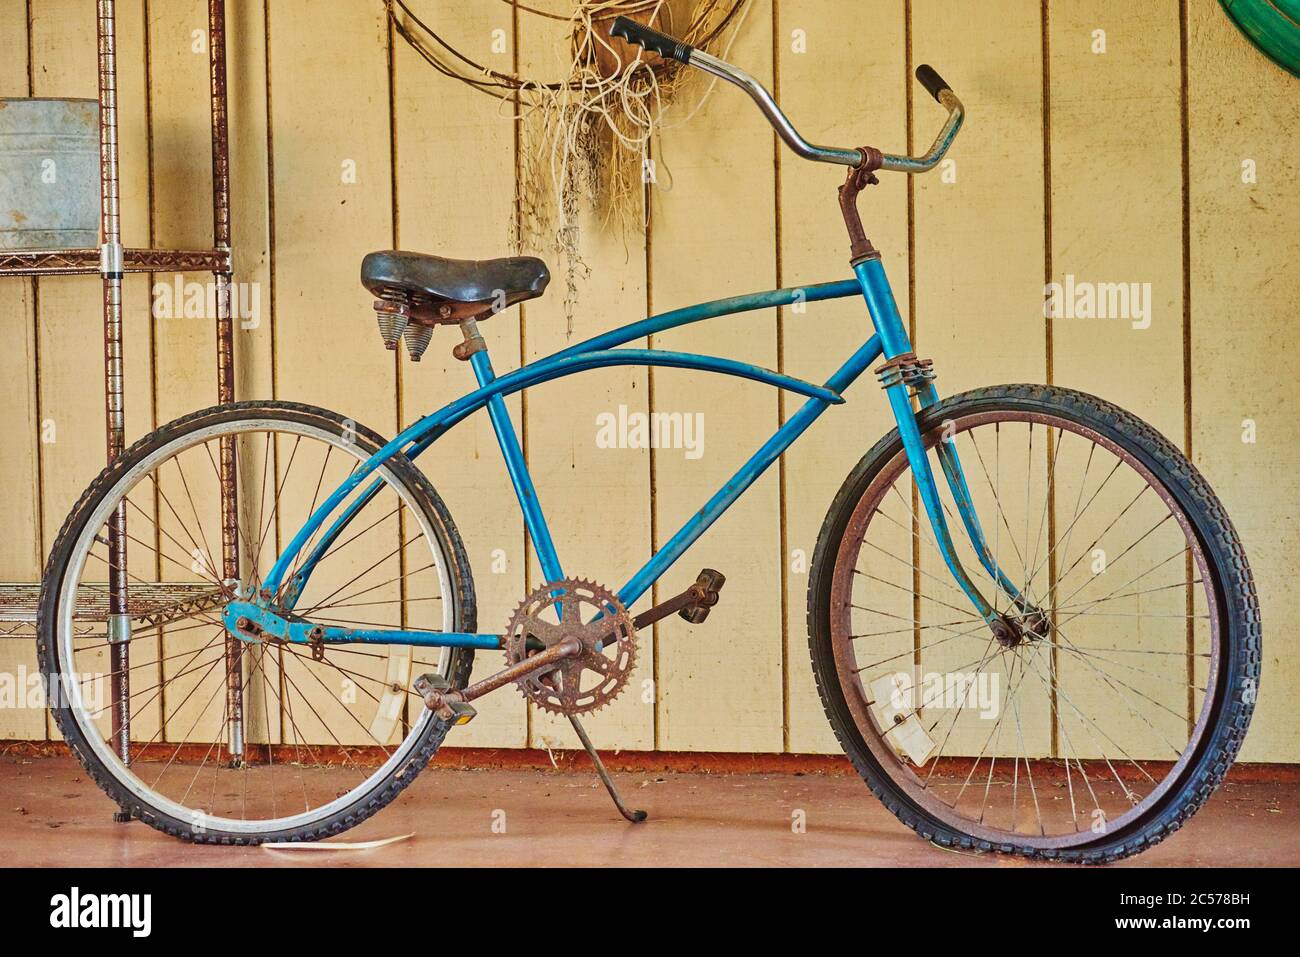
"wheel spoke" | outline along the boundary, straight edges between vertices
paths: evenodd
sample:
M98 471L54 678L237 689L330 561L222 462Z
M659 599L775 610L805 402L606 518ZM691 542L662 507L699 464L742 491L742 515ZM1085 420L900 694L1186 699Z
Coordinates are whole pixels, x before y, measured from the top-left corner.
M1099 841L1094 824L1141 820L1163 778L1177 771L1200 731L1190 711L1211 694L1203 677L1217 653L1213 596L1205 576L1184 571L1205 564L1171 493L1154 486L1123 445L1062 415L1015 409L946 418L945 427L922 430L928 456L937 456L938 441L962 442L979 498L972 497L990 550L984 562L953 502L939 499L961 562L997 609L1020 628L997 642L942 564L936 571L920 567L919 553L944 559L927 517L907 497L915 484L904 452L878 463L844 527L850 540L831 550L842 605L828 609L838 682L858 705L847 709L879 765L939 821L997 844L1068 847ZM904 706L879 702L867 688L908 668L915 672L912 690L922 698ZM1102 587L1083 564L1099 547L1106 550L1104 571L1116 573ZM1206 589L1208 608L1185 597L1198 588ZM942 463L929 459L944 497ZM978 649L961 641L985 646L974 662L962 661ZM1032 607L1024 609L1011 599L1017 590ZM1009 569L1000 552L1005 540L1012 557ZM1176 549L1164 543L1172 533L1182 539ZM899 541L911 542L911 561ZM935 610L922 618L927 601Z
M410 686L418 650L408 645L326 646L319 660L305 644L236 641L225 632L223 603L234 593L256 598L279 543L369 456L369 443L321 427L322 417L274 409L244 422L225 417L172 432L138 459L130 478L110 480L76 538L81 582L66 574L56 639L59 671L74 676L83 696L73 704L74 721L106 775L130 788L159 819L179 820L199 840L210 834L263 836L290 818L321 822L367 799L400 791L387 784L419 754L418 741L437 727ZM324 547L297 609L319 623L390 629L419 614L417 628L462 629L457 604L443 594L442 583L458 576L435 532L446 522L433 512L411 466L403 460L390 463L336 512L365 499L347 527ZM105 618L84 618L83 608L107 608L111 576L103 518L120 505L130 512L127 610L133 622L130 659L110 662ZM235 449L236 536L240 581L223 582L222 553L213 551L223 526L221 466L215 447ZM131 736L129 764L117 756L107 725L123 706ZM133 679L123 699L93 698L99 682L128 675ZM295 572L333 524L319 525L289 567ZM434 650L440 673L464 675L450 664L466 651ZM211 599L191 600L211 586Z

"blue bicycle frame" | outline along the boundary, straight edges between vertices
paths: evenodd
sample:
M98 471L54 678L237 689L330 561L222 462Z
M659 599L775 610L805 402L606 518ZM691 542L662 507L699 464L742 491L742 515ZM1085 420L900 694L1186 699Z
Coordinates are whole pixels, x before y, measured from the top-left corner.
M396 629L359 629L319 625L291 614L317 564L346 527L379 490L384 480L377 478L342 511L342 502L395 454L416 458L452 427L483 407L488 411L532 543L547 581L557 581L565 575L503 397L525 388L594 368L621 365L667 366L729 375L764 383L804 396L806 401L617 593L624 606L630 608L829 406L844 403L843 394L878 357L892 359L911 352L911 345L878 254L855 262L853 279L762 292L704 303L657 315L599 335L497 378L486 349L469 358L479 387L408 427L371 456L315 510L275 562L259 594L229 604L224 622L236 635L235 621L246 617L271 637L294 642L403 644L440 647L500 648L500 635ZM858 293L864 297L875 331L822 386L734 360L697 354L618 347L636 339L699 321L771 307L849 297ZM895 377L884 386L931 528L948 568L982 619L990 623L999 615L978 590L958 560L908 390L912 387L922 409L939 400L932 381L907 383ZM936 451L957 509L981 563L1013 602L1023 602L1019 592L994 562L975 513L956 449L942 441ZM286 582L286 576L306 546L337 510L339 514Z

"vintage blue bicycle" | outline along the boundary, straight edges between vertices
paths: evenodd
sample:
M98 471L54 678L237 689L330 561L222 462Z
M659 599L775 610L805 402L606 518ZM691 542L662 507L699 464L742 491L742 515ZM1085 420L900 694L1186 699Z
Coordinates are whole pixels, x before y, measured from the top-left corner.
M649 317L497 377L477 323L546 289L548 269L534 257L465 262L406 252L371 253L361 265L386 345L420 357L439 325L462 332L453 354L472 368L478 387L387 440L342 415L297 403L256 401L217 406L174 421L137 442L95 480L72 511L50 555L40 603L39 652L59 729L92 776L129 817L189 841L229 843L320 839L346 830L386 805L421 772L453 726L473 719L475 699L511 683L537 707L569 718L621 811L633 821L578 720L616 697L636 666L638 634L674 612L701 627L723 591L724 575L706 568L677 596L633 614L631 610L689 548L873 364L898 426L864 454L831 503L809 570L808 621L813 672L828 719L855 768L899 820L937 844L1087 862L1111 861L1152 846L1186 821L1223 779L1248 727L1260 671L1260 622L1253 582L1237 535L1206 481L1175 446L1131 414L1084 393L1043 385L991 386L940 400L932 363L915 355L880 259L859 220L858 195L882 173L930 171L948 151L964 120L961 101L930 66L916 77L949 115L931 150L918 157L808 144L759 82L736 66L623 18L614 35L742 87L799 157L849 167L838 197L851 244L851 278L724 299ZM512 393L586 370L628 365L679 367L772 385L803 400L773 436L616 592L563 567L504 401ZM499 630L480 630L468 555L446 505L413 462L451 428L481 409L488 413L544 579ZM626 347L649 334L732 314L862 295L873 332L821 385L721 357ZM470 684L474 651L504 655L500 670ZM751 638L732 634L713 638L741 657Z

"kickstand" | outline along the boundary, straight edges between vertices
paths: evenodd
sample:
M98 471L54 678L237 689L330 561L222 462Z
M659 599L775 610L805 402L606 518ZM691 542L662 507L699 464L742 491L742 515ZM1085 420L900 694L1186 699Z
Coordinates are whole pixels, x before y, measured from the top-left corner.
M569 715L569 721L577 734L584 748L592 760L599 777L622 816L631 823L642 823L648 816L645 810L629 810L624 803L588 735L576 716Z

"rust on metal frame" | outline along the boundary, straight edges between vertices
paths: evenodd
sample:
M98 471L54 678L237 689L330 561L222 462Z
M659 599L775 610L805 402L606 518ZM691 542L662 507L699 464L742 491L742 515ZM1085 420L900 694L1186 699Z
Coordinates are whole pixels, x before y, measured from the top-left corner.
M866 235L857 206L858 196L864 188L879 183L874 171L879 169L883 161L883 155L880 150L870 146L859 148L864 158L862 163L850 169L844 182L838 189L840 208L850 237L850 260L853 265L868 259L879 259L880 255Z
M105 394L105 417L107 457L110 464L124 451L124 378L122 308L122 281L116 67L115 0L97 0L98 93L100 113L100 215ZM111 669L111 741L123 763L130 761L129 636L121 633L127 622L128 580L126 565L126 507L123 501L108 520L109 612L109 636Z
M525 659L459 691L443 691L433 687L421 692L427 708L446 717L447 706L454 703L467 703L529 675L538 670L581 655L584 649L579 639L570 636L544 651Z
M213 226L215 248L229 252L232 240L230 215L225 0L208 0L209 35ZM232 436L223 436L219 442L219 479L222 502L222 573L224 581L236 581L240 578L237 505L237 467L235 442ZM233 403L235 398L231 293L231 264L228 258L224 269L213 272L216 286L217 400L219 404ZM227 750L231 762L241 762L244 755L243 724L243 642L228 633L225 641Z
M70 248L53 250L0 250L0 276L100 275L101 253L100 248ZM230 269L230 255L228 250L166 250L127 248L123 250L123 273L130 273L222 271Z
M913 351L901 354L883 363L874 370L878 377L882 388L888 388L895 385L902 384L913 389L913 394L926 383L934 380L936 376L933 370L933 359L919 359Z

